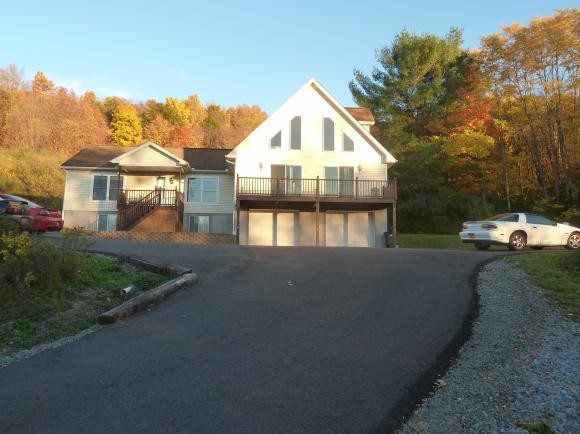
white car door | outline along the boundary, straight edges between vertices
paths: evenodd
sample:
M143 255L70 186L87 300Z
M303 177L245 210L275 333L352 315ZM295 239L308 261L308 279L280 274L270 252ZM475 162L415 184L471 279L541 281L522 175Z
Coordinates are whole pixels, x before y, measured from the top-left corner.
M541 245L542 236L542 232L543 228L538 224L535 218L535 215L531 214L525 214L526 223L522 225L527 233L527 245L532 246Z
M532 235L532 241L528 240L528 245L539 245L546 246L559 244L558 235L561 231L555 225L553 221L539 215L533 214L526 214L526 219L530 228L530 232Z

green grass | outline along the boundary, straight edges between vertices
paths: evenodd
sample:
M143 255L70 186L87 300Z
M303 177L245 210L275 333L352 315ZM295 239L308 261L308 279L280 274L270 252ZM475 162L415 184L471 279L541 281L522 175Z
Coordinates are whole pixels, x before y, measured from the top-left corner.
M123 266L118 260L78 252L79 258L79 274L74 283L64 284L57 290L46 290L38 288L24 298L14 297L0 304L0 356L4 355L63 337L72 335L95 324L97 315L121 303L129 297L120 295L120 289L132 284L143 290L149 289L162 283L168 277L144 271L136 271Z
M551 299L567 313L575 321L580 321L580 252L574 253L550 253L519 255L509 258L519 265L527 274L531 282L543 290L541 291Z
M470 250L476 250L472 243L462 243L458 235L417 234L398 234L398 243L400 247L405 248L436 249ZM506 250L506 246L491 246L489 250Z

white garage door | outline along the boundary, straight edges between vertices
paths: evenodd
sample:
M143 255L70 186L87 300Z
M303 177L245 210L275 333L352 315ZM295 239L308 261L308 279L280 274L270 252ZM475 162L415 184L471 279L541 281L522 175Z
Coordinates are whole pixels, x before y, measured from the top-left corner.
M344 213L326 213L325 220L326 221L325 226L326 246L331 247L341 247L345 245L344 228Z
M368 247L368 236L369 230L368 213L359 213L348 213L348 247Z
M294 246L294 213L276 213L276 246Z
M344 246L355 247L368 247L369 221L367 212L359 213L326 213L326 226L325 230L326 240L326 246L336 246L340 247Z
M248 231L248 245L258 245L273 246L273 212L249 212Z

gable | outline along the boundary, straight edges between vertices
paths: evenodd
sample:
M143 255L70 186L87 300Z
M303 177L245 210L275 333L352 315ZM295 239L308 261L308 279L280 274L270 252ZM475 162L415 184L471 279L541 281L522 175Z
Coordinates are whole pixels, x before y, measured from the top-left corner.
M270 148L270 140L276 140L282 150L289 147L290 139L290 123L296 116L300 116L302 120L302 135L309 144L322 147L322 140L324 117L332 120L335 126L335 142L342 147L342 135L345 134L355 142L355 154L370 148L374 154L380 158L382 164L394 164L397 160L341 105L315 80L310 80L291 97L231 152L227 156L228 158L237 159L240 152L267 152Z
M179 156L178 156L166 149L152 142L147 142L111 160L111 163L117 164L123 167L143 167L147 168L158 167L171 167L186 166L189 164Z

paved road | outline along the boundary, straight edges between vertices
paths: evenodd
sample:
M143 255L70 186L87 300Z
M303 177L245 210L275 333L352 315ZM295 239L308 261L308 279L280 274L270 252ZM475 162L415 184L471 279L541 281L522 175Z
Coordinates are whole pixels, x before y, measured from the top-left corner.
M175 262L195 268L201 279L198 285L182 290L149 312L141 313L124 323L106 327L74 343L0 369L0 432L5 433L348 433L389 432L433 380L434 371L447 363L451 345L456 347L473 304L473 273L481 262L492 257L493 253L378 249L208 247L179 245L145 244L123 241L98 241L96 249L126 253L161 262Z

